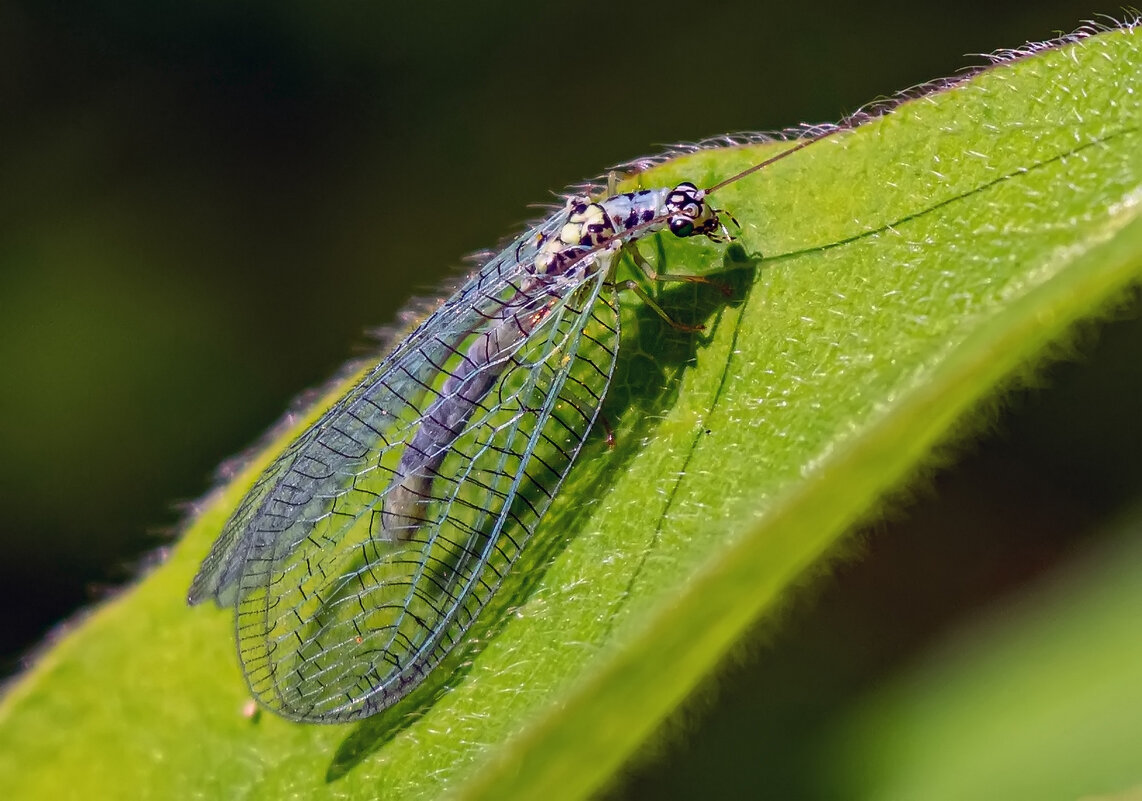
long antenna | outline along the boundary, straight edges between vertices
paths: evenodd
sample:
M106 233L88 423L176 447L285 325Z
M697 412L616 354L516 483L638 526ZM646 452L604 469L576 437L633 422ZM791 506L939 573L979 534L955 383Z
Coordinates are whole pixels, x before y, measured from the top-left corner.
M791 155L802 149L842 131L853 130L852 126L846 125L839 125L824 133L804 140L798 144L781 152L730 177L705 190L705 194L709 195L724 187Z

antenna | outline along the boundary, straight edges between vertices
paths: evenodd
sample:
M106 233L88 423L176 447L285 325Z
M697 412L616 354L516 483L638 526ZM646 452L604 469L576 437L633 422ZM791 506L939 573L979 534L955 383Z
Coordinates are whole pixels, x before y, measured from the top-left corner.
M789 156L800 150L842 131L853 130L850 125L838 125L819 135L803 140L798 144L785 150L726 179L705 190L705 195L710 195L722 188Z

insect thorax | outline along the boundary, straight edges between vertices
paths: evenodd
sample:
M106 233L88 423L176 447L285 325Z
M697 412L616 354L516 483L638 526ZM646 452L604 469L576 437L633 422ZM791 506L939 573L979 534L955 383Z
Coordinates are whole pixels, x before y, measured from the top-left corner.
M589 254L604 248L625 244L666 229L680 237L703 235L716 239L721 226L717 211L705 201L705 192L687 181L672 188L651 189L613 195L597 202L585 197L572 197L567 203L564 223L554 236L541 235L534 270L538 276L561 276L574 269L594 271L598 260L583 258Z

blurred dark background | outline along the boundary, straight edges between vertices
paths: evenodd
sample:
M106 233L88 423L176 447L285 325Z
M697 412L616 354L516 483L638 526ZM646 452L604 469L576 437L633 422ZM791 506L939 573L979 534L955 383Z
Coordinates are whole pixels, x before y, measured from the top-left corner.
M471 251L494 244L556 190L670 142L835 119L870 100L981 61L971 55L1071 30L1099 9L1086 2L966 2L925 7L903 2L784 4L709 1L566 5L523 2L386 4L205 1L181 6L129 0L74 2L0 2L0 455L3 520L0 524L0 669L9 674L49 627L135 574L140 559L171 541L180 503L203 493L218 462L250 445L300 391L319 383L366 342L365 329L390 322L409 296L428 293ZM986 441L893 526L881 526L868 543L873 559L846 567L810 608L785 661L765 668L774 682L799 659L831 668L810 697L754 707L743 756L723 747L690 763L702 769L693 778L656 779L657 762L634 774L623 792L647 798L709 785L710 775L783 747L823 709L959 615L1049 565L1135 487L1137 442L1123 441L1115 414L1130 416L1140 379L1137 323L1124 322L1082 345L1083 364L1054 369L1055 391L1019 397ZM957 579L971 569L969 586L897 587L894 576L916 574L916 560ZM780 789L798 768L792 758L775 760L765 786ZM726 680L741 683L746 697L759 680L742 667ZM1095 420L1080 420L1092 403L1102 410Z

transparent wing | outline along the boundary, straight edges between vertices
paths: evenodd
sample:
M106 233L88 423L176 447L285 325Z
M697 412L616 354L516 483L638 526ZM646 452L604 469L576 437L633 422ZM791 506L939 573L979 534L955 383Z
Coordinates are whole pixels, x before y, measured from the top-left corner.
M489 263L373 372L308 430L269 468L231 519L192 587L191 602L210 597L235 605L239 651L250 688L262 703L288 717L319 722L368 716L401 698L458 643L530 537L583 444L610 382L618 341L618 306L607 277L613 250L588 254L599 269L576 281L534 282L521 269L531 240L525 236L504 261Z
M481 327L512 294L512 288L525 278L523 266L536 258L535 244L542 235L550 235L560 221L554 216L527 232L484 266L314 424L294 441L258 479L225 527L198 571L188 594L188 602L193 605L212 598L225 607L235 602L240 577L252 548L261 549L282 541L304 498L317 491L317 484L333 479L319 463L308 473L294 462L318 445L322 433L345 423L346 414L370 403L367 396L388 379L402 382L406 376L416 383L432 382L432 366L448 360L448 351L457 349L470 330ZM331 455L320 461L329 462L328 471L349 466L332 463L352 460ZM293 504L282 494L283 482L290 482L296 493ZM367 420L368 424L389 428L387 421ZM279 509L267 509L267 503L276 499ZM278 515L282 519L275 525L266 519ZM394 409L401 404L400 392L393 402ZM401 393L414 394L403 387Z

